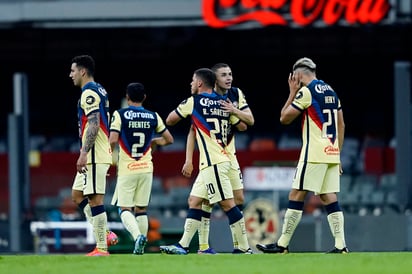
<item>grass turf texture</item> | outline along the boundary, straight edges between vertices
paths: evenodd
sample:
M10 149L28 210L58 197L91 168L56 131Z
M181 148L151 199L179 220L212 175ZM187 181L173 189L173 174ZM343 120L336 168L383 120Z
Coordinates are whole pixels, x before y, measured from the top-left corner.
M164 273L171 274L195 273L200 274L222 273L220 274L237 273L267 274L272 273L331 273L336 274L377 273L381 274L388 273L394 274L401 273L411 273L412 265L412 252L353 252L349 254L297 253L291 253L286 255L272 254L235 255L231 254L205 255L190 254L186 255L147 254L140 256L129 254L114 254L108 257L87 257L83 255L4 255L0 256L0 273L9 273L18 274L22 273L39 274L88 274L93 273L140 274L149 273L160 274Z

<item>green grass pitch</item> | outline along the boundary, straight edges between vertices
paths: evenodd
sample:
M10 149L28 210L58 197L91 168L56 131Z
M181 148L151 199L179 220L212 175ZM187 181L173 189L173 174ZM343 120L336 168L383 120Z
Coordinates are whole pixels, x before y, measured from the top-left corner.
M247 273L256 274L260 273L264 274L275 273L283 274L288 273L302 273L309 274L314 273L353 274L360 273L364 274L375 273L383 274L412 273L412 252L354 252L347 254L299 253L292 253L284 255L272 254L235 255L231 254L203 255L192 254L186 255L146 254L139 256L128 254L113 254L107 257L87 257L83 255L4 255L0 256L0 273L24 274L28 273L33 274L107 274L111 273L122 274L143 274L147 273L160 274L182 274L186 273L197 274L234 274Z

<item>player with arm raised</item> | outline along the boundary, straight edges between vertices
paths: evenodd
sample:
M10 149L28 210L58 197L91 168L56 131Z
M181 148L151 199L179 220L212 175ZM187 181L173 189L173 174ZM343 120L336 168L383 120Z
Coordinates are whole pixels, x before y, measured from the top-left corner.
M296 172L289 195L289 204L285 214L281 236L277 242L269 244L257 244L256 248L265 253L288 253L288 246L296 228L302 217L305 195L310 191L319 196L321 201L327 212L327 219L333 236L335 240L335 247L327 253L349 253L345 241L343 213L339 205L336 193L340 190L340 177L341 172L340 155L344 138L344 119L340 101L336 93L329 84L316 78L316 64L310 59L305 57L296 61L293 67L293 72L289 76L289 96L281 111L280 120L281 124L289 124L302 114L302 147Z

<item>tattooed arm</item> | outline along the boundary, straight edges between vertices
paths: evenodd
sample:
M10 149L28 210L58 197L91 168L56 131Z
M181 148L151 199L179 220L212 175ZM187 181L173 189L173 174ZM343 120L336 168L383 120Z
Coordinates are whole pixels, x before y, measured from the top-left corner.
M83 143L77 163L77 170L80 174L84 172L88 169L86 168L87 162L87 154L94 145L98 133L100 121L100 116L99 112L94 112L89 115L88 116L88 126L87 130L85 134L85 139Z
M88 117L88 128L86 132L86 137L84 143L82 147L82 151L89 152L92 147L94 146L96 138L98 133L100 121L100 116L99 112L92 112Z

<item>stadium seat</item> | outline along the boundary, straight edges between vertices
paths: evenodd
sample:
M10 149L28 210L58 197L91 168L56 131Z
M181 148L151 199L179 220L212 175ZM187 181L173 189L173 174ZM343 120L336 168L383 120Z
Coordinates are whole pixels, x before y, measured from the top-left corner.
M380 176L379 184L382 189L386 191L388 191L393 190L397 188L397 181L396 174L395 174L389 173L391 174L384 174Z
M274 140L269 138L258 138L253 140L252 140L249 146L249 149L252 151L263 151L274 150L276 149L276 145Z
M296 136L290 136L287 134L282 134L277 143L277 147L282 150L283 149L300 149L302 145L302 141L300 137Z

